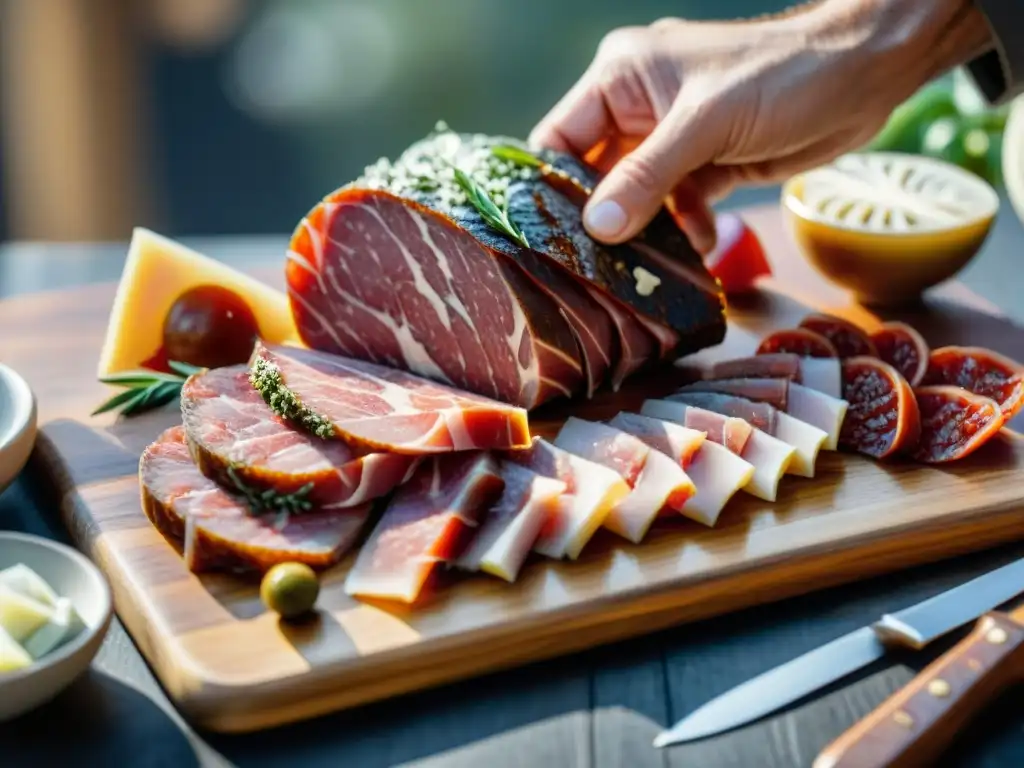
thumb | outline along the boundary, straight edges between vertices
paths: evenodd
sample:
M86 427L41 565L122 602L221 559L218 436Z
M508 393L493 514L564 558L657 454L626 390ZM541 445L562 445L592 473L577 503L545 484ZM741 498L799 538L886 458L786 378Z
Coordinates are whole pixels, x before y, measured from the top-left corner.
M701 129L697 115L673 109L635 149L622 157L610 170L594 191L584 210L583 219L586 230L597 240L612 244L623 242L633 237L653 219L671 193L689 172L710 162L713 151L709 132Z

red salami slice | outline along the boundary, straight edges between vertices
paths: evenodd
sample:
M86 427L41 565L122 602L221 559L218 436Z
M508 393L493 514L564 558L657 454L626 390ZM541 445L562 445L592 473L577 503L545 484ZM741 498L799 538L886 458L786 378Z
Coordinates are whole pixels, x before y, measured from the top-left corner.
M847 358L866 355L877 356L877 351L874 344L866 333L855 325L845 320L825 314L814 314L807 317L800 323L800 327L815 332L828 339L836 349L840 358Z
M928 344L916 330L907 324L893 321L885 323L871 337L877 351L877 357L896 368L912 386L917 386L922 381L928 366L929 350Z
M921 427L917 405L911 386L895 368L877 359L864 356L843 360L843 398L850 404L840 434L840 445L881 460L911 448L917 443Z
M997 433L1005 422L998 403L991 399L954 386L922 386L914 389L921 420L921 437L913 453L915 459L928 463L944 463L966 457L982 446Z
M777 331L764 338L758 348L756 354L772 354L786 352L805 357L832 358L840 357L836 348L827 338L816 332L802 328Z
M990 398L998 403L1006 420L1013 418L1024 406L1024 368L1013 360L990 350L974 347L947 346L932 351L930 355L927 370L922 381L922 385L950 385L963 388L975 394Z

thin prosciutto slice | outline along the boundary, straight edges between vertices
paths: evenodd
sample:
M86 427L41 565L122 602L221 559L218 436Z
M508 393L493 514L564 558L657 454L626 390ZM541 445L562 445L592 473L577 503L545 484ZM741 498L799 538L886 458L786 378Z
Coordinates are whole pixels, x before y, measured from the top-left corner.
M730 499L750 481L754 471L753 466L724 447L707 439L707 434L672 422L638 414L621 412L608 423L637 437L653 448L667 455L682 466L696 487L696 493L685 504L681 514L706 525L713 526Z
M753 466L754 472L743 489L747 493L763 500L772 502L776 500L778 486L790 463L795 452L792 447L747 424L750 429L749 438L740 452L734 452ZM717 419L721 425L715 432L708 431L708 439L730 447L719 437L729 428L723 423L732 418L677 401L663 400L647 400L642 407L640 413L684 425L691 424L698 414L703 422L712 423ZM690 414L691 410L699 413Z
M526 410L461 391L407 372L336 355L286 346L267 346L258 342L253 355L252 381L270 407L286 419L298 423L323 438L340 438L386 451L415 455L475 449L511 449L529 446L530 440Z
M642 404L641 415L674 422L694 430L705 432L708 439L725 447L736 455L742 455L753 429L750 424L741 419L724 417L716 413L699 409L678 408L678 404L665 400L648 400Z
M304 498L320 510L356 506L388 494L411 475L419 457L390 453L361 451L342 440L325 440L289 423L273 412L250 383L248 368L240 365L212 369L189 377L180 391L182 420L192 457L201 471L227 489L237 489L239 481L248 488L260 492L271 490L281 494L304 492Z
M666 507L681 512L689 498L697 491L694 484L680 465L634 436L608 425L569 417L554 441L555 445L579 456L604 465L618 472L632 488L631 492L611 510L604 522L604 527L634 543L641 541L662 509Z
M798 355L791 353L768 353L759 355L716 362L706 369L704 377L708 379L760 378L781 378L799 382L801 378L801 361Z
M605 521L611 509L629 494L631 488L617 471L559 448L543 438L536 438L531 448L523 451L509 452L507 458L541 475L565 482L566 488L560 498L557 508L541 532L533 550L545 556L557 559L565 557L576 559L586 544Z
M686 391L671 395L668 399L675 400L728 416L743 418L757 428L794 449L787 469L787 473L810 478L814 477L817 457L827 438L827 434L818 428L794 418L765 402L757 402L733 395L711 392L698 392Z
M464 570L486 572L510 582L514 581L548 519L554 514L561 495L566 489L566 484L558 480L542 476L516 463L501 462L500 471L504 486L501 496L488 511L482 524L472 541L456 562L456 566Z
M397 491L362 548L345 582L345 591L351 595L414 603L437 563L452 562L479 524L484 510L498 498L504 487L497 460L485 452L465 452L425 459L408 482Z
M322 512L314 511L298 514L259 513L251 508L245 497L229 492L201 473L192 461L183 428L178 425L165 431L140 455L139 472L143 512L164 536L182 540L185 564L193 573L220 570L264 571L278 563L292 561L304 563L314 568L325 568L335 563L355 543L371 511L371 504Z
M849 404L845 401L785 379L777 378L747 378L737 379L705 380L685 386L681 391L717 393L731 395L772 405L796 419L820 429L826 433L826 439L822 447L827 450L836 450L841 429Z

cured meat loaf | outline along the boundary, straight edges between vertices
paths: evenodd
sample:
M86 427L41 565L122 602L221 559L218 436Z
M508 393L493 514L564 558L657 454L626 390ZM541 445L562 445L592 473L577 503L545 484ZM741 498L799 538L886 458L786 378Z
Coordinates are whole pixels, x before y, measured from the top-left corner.
M325 440L289 423L272 411L251 384L247 366L229 366L191 375L182 387L181 404L183 424L193 459L202 472L226 488L245 487L258 492L269 490L284 494L299 493L313 506L327 508L356 506L389 493L409 477L417 460L416 456L359 450L340 440Z
M503 137L457 134L445 129L411 146L396 162L381 161L350 184L326 197L296 227L285 272L293 311L303 341L310 347L402 369L528 409L553 398L591 392L606 379L614 386L650 361L691 352L721 342L725 332L724 308L719 288L666 211L629 245L607 247L589 239L581 223L580 200L597 181L592 171L566 156L548 152L521 165L496 156L494 147L516 143ZM466 173L456 178L454 166Z
M183 427L177 426L163 432L141 455L139 470L143 510L155 527L170 538L183 540L185 562L193 572L216 570L265 570L279 562L296 561L321 569L332 565L354 544L370 513L371 505L305 514L255 514L242 496L229 493L199 471L191 459Z
M415 455L474 449L514 449L528 446L531 442L525 410L454 389L407 372L335 355L285 346L267 346L258 342L253 354L251 381L274 412L324 438L336 437L376 449Z

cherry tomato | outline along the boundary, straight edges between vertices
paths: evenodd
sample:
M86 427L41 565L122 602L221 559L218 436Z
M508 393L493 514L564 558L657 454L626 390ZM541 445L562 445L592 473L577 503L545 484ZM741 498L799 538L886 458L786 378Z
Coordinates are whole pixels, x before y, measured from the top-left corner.
M743 293L753 289L757 278L772 274L763 246L755 233L738 215L726 212L716 214L716 226L718 237L717 247L705 258L705 263L710 273L721 282L723 290L727 293Z

